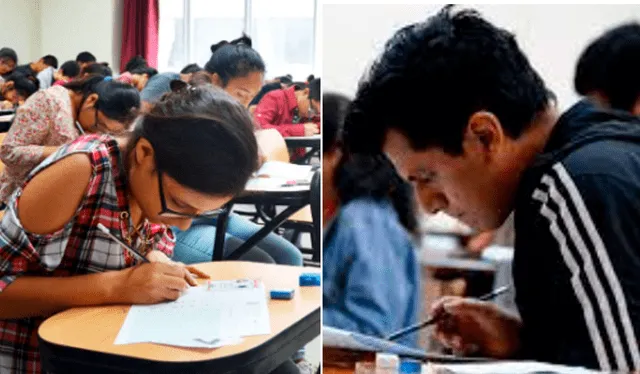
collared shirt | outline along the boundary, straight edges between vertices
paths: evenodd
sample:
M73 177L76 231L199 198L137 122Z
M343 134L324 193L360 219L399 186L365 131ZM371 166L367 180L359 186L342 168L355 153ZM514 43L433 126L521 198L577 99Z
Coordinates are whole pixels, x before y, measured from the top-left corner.
M18 189L8 202L6 212L0 224L0 293L21 276L62 277L123 269L132 265L132 259L121 246L102 233L96 226L100 223L124 237L121 213L128 210L127 192L126 188L127 182L121 153L115 140L105 135L87 135L61 148L32 172L30 178L47 167L70 154L83 153L89 157L93 170L85 196L73 218L61 229L53 234L39 235L27 232L21 225L17 211L22 188ZM0 373L38 374L42 371L38 346L37 330L46 317L32 317L17 319L0 320ZM159 250L171 256L176 241L167 226L147 223L142 228L142 235L150 237L154 249ZM143 243L139 241L133 245L138 247Z

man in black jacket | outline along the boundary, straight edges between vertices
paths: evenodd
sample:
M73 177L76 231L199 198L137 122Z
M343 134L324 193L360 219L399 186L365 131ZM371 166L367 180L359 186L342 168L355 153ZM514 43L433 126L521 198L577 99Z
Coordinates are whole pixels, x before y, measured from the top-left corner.
M429 212L443 211L479 230L496 229L515 208L514 286L521 319L510 315L490 303L458 298L446 298L437 302L432 313L443 317L435 328L439 340L458 351L502 358L530 359L609 370L640 370L640 227L640 119L620 111L605 111L584 100L560 116L542 79L530 65L511 33L490 24L474 11L456 12L449 6L426 21L403 27L388 41L383 52L360 83L346 126L345 142L352 152L385 152L402 176L413 183L422 206Z

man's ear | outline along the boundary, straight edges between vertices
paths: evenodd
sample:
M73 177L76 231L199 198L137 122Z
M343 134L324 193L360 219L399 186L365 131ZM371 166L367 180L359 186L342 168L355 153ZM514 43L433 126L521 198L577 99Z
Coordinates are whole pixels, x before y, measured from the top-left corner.
M463 152L478 152L491 154L497 151L504 141L505 135L501 124L499 120L493 113L485 111L480 111L472 114L469 119L465 132L463 140Z
M640 116L640 97L638 97L635 102L633 107L632 108L631 113L636 116Z
M96 104L99 97L98 94L94 93L93 93L88 96L87 97L84 102L84 107L91 108L95 107Z
M16 82L11 81L6 83L5 83L3 87L4 90L10 90L14 89L15 83Z
M212 83L216 86L219 87L224 87L224 83L222 79L218 73L213 73L211 76Z

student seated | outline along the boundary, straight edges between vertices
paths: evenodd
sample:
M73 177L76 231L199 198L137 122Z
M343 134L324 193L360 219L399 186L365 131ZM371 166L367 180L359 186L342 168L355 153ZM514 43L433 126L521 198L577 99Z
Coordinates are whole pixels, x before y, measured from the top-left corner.
M23 75L19 73L11 73L10 75L6 76L4 80L0 85L0 109L11 109L23 104L31 95L38 91L39 87L38 81L33 76L29 77Z
M89 52L86 51L79 53L76 58L76 61L80 66L81 71L86 67L91 64L96 63L97 61L96 57L92 54Z
M0 175L0 202L6 202L12 193L21 186L33 168L58 150L59 146L73 141L85 132L96 133L120 133L129 128L136 116L140 105L138 92L131 86L109 80L102 76L92 76L84 79L73 81L63 86L57 86L35 93L18 109L13 123L0 147L0 158L5 166Z
M4 77L12 72L15 68L17 64L18 58L16 52L10 48L5 47L0 49L0 76Z
M205 71L211 78L214 84L223 89L243 105L247 104L258 90L264 77L265 65L258 52L251 48L249 38L245 37L229 42L221 42L210 47L214 52L205 66ZM180 261L187 263L211 261L216 233L216 219L200 219L195 221L193 227L186 231L176 229L176 240L175 257ZM259 243L258 247L266 252L274 263L299 266L303 264L302 254L298 248L290 242L275 233L271 233ZM239 245L260 230L262 226L255 224L247 219L233 213L229 215L224 251L225 254L233 252ZM142 100L155 100L171 90L169 82L159 78L163 74L159 74L151 79L141 94Z
M62 64L60 68L54 74L54 80L55 78L54 86L63 85L78 77L80 74L80 66L77 62L69 60Z
M47 55L34 62L28 64L17 66L14 70L14 72L17 72L27 76L37 76L41 72L49 67L53 67L57 68L57 59L53 56Z
M119 304L151 304L177 299L184 290L195 284L187 272L203 273L170 260L175 240L168 225L186 230L195 216L212 214L243 189L249 177L256 168L257 146L251 117L243 107L222 91L211 88L198 88L187 92L171 95L140 119L133 131L122 138L93 134L80 137L33 170L26 182L11 199L0 227L2 261L0 267L0 367L11 373L42 373L36 331L43 320L54 313L73 307ZM101 223L143 253L152 263L135 265L135 260L120 245L104 236L96 227Z
M42 58L43 62L47 65L43 70L39 72L36 76L40 83L40 89L46 89L52 86L54 82L54 75L58 67L58 61L56 57L51 55L47 55Z
M574 79L574 86L576 91L601 106L607 108L626 111L636 115L640 115L640 75L637 70L640 65L640 23L633 22L618 26L607 31L591 43L582 53L577 63Z
M320 99L320 81L318 78L317 83L308 85L299 83L285 89L275 90L265 94L256 107L254 113L254 117L256 121L262 129L274 128L281 133L284 137L291 136L310 136L320 134L319 123L311 121L319 107Z
M382 337L418 322L421 300L420 274L418 262L410 232L415 232L418 224L414 214L411 188L398 177L392 166L383 156L354 155L342 146L342 125L349 103L346 97L330 93L324 95L323 150L323 217L325 232L323 244L323 324L342 329ZM399 340L403 344L416 347L418 334L411 334Z
M512 34L486 21L475 10L456 11L449 6L425 21L402 27L386 44L383 52L360 83L347 125L348 143L361 152L385 152L403 177L415 185L420 202L428 213L443 211L479 230L494 230L515 210L515 248L513 273L516 302L521 318L510 315L490 302L453 297L439 300L431 313L442 318L434 328L439 341L460 353L508 359L527 359L620 372L640 371L640 286L640 235L636 224L640 219L640 119L622 111L603 110L589 101L581 101L560 116L555 109L544 82L530 64ZM415 85L426 88L416 95L406 95ZM401 107L421 110L396 110Z
M150 79L158 73L156 69L149 67L138 67L120 75L117 80L124 83L132 85L138 89L138 91L142 91Z

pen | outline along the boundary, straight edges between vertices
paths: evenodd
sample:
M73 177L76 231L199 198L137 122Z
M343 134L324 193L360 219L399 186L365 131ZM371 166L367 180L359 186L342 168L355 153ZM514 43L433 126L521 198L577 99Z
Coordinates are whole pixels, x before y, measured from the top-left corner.
M141 261L145 263L149 263L149 260L144 257L144 256L134 249L128 245L123 241L111 233L110 230L100 223L98 223L97 228L101 231L107 235L119 244L129 252L132 256Z
M395 340L401 337L414 332L428 326L433 324L439 320L445 314L439 314L428 319L418 324L413 325L398 331L389 335L386 339L389 340ZM502 286L487 294L483 295L478 298L481 301L487 301L492 299L506 292L510 289L509 285L505 286Z

